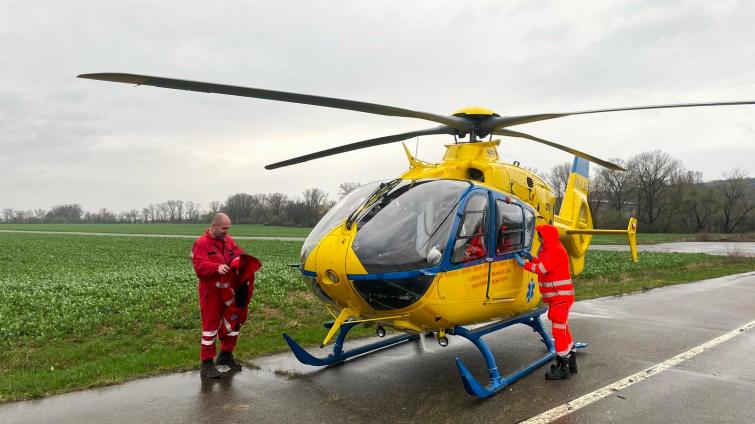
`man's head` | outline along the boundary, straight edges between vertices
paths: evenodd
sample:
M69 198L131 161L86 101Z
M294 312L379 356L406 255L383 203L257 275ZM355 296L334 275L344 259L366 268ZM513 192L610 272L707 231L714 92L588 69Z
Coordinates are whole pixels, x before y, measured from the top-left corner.
M229 217L224 213L218 213L213 217L209 231L212 238L219 239L225 237L228 233L231 226L231 221Z
M555 226L547 224L543 224L536 227L536 229L541 246L546 245L550 246L560 244L560 238L558 230Z

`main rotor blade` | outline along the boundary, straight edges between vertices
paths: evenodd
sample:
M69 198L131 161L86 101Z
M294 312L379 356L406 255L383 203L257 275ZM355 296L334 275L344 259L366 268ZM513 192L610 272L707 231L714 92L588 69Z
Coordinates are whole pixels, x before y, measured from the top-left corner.
M415 118L427 120L443 124L467 132L471 126L466 120L453 116L446 116L371 103L319 96L254 88L211 83L143 75L120 73L95 73L78 75L79 78L143 85L182 90L240 96L278 101L304 104L356 111L373 114Z
M494 117L484 123L486 128L492 130L533 122L553 119L567 116L609 112L656 109L696 107L719 106L755 104L755 101L734 101L730 102L697 103L656 105L603 109L561 113L551 113L501 117Z
M575 149L552 142L527 134L515 131L504 129L497 129L493 134L505 136L509 136L523 138L531 140L568 152L577 156L613 170L626 171L623 167L601 159Z
M349 144L317 152L264 166L269 170L287 166L304 162L341 153L405 140L410 138L427 135L448 134L455 134L456 129L446 126L440 126L440 127L381 137Z

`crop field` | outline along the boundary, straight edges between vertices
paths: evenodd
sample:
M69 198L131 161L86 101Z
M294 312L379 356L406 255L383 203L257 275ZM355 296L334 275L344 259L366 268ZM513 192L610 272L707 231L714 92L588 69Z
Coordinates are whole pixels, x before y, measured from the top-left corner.
M0 233L0 401L16 400L118 382L141 376L197 368L200 330L195 278L189 258L192 239L125 237L96 237L76 235ZM296 270L286 266L297 261L302 242L241 240L239 245L262 259L264 265L257 277L250 320L242 330L236 355L244 359L286 348L279 333L286 331L306 345L318 344L325 333L320 323L330 317L302 281ZM755 258L719 257L697 254L643 253L639 264L630 263L625 252L590 252L586 270L576 281L579 298L619 294L728 274L755 270ZM370 334L368 329L358 334Z
M0 224L0 230L13 230L59 232L119 233L125 234L199 235L210 225L206 224ZM234 224L231 233L236 236L261 236L306 237L312 228L296 227L271 226L252 224Z
M193 240L185 239L0 233L0 373L0 401L117 381L133 376L153 374L161 371L187 369L198 363L199 316L196 291L196 280L189 257ZM271 241L239 241L239 245L260 258L265 264L258 275L250 321L243 329L238 348L241 358L272 351L281 348L280 332L285 329L308 343L314 343L320 336L321 322L327 318L325 311L309 292L296 271L286 265L298 261L301 242Z

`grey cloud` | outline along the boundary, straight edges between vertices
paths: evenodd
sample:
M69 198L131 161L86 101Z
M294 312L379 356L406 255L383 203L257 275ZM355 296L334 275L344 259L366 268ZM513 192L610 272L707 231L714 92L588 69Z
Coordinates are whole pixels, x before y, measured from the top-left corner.
M174 1L84 2L1 1L0 38L4 54L0 61L0 180L9 181L0 194L1 205L21 208L46 207L65 201L79 201L89 208L109 207L118 210L176 197L205 203L238 191L282 191L294 196L310 184L335 194L339 182L372 180L392 176L407 168L401 145L385 146L270 172L262 170L264 164L336 145L428 126L424 122L250 99L85 81L74 78L78 73L118 71L160 75L354 99L446 114L473 103L490 107L505 115L676 101L755 98L753 33L750 29L755 9L749 2L658 1L586 2L577 7L561 2L336 2L289 1L191 3ZM719 124L693 113L642 113L575 118L530 125L522 130L602 156L628 156L660 139L670 139L666 146L690 168L705 169L706 177L717 178L727 166L702 159L719 155L709 147L718 127L727 127L726 140L738 157L754 157L751 123L755 110L736 113L714 115ZM507 161L516 159L541 170L570 159L569 155L524 142L504 140L502 150ZM420 157L438 161L447 137L427 137L420 142ZM689 140L699 143L687 153L676 145Z

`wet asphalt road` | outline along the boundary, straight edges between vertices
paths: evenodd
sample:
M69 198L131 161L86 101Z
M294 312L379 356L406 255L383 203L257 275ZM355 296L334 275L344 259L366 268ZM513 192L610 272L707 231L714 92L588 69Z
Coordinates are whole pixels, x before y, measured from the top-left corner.
M755 256L755 242L672 242L668 243L663 243L647 245L638 245L639 252L668 252L691 253L704 253L712 255L726 255ZM629 247L625 245L591 245L590 250L597 250L629 251Z
M568 381L546 382L543 377L544 367L484 402L465 394L453 360L458 354L480 379L484 377L484 361L469 342L454 336L448 348L442 348L432 339L424 339L365 356L325 370L298 364L289 353L258 359L254 368L210 382L201 382L197 371L140 380L116 386L56 396L40 400L0 405L0 423L164 423L359 422L518 422L621 379L717 337L755 319L755 272L684 285L668 287L632 295L576 302L570 323L576 339L591 344L579 357L580 373ZM560 423L597 422L751 422L755 414L755 331L750 330L689 360L556 421ZM543 353L543 345L527 327L519 326L486 336L503 372L508 373Z

